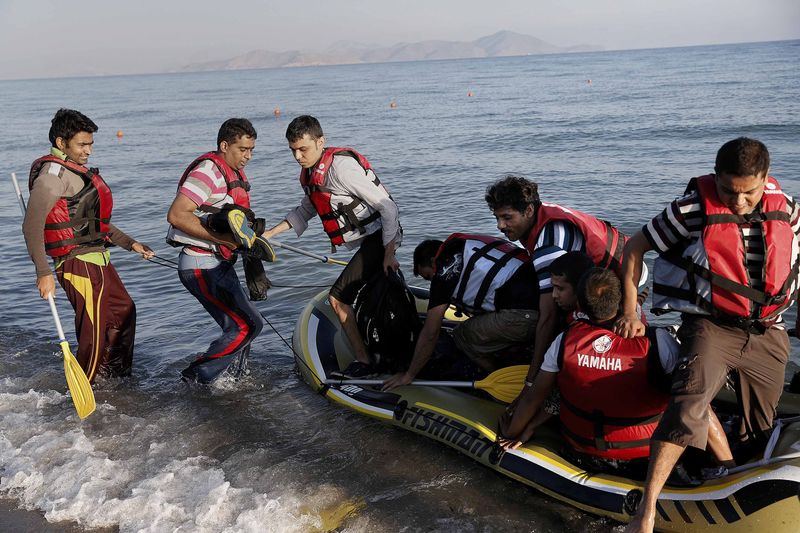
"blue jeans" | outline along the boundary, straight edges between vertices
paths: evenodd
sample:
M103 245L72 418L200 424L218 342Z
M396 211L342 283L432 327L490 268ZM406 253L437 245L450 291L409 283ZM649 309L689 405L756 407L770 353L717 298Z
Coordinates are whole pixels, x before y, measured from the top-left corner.
M262 315L249 300L241 286L233 264L224 260L217 267L205 269L179 269L179 278L188 291L198 300L222 329L222 335L213 341L205 352L194 361L181 373L184 379L209 384L227 370L235 377L239 377L246 372L251 341L259 335L263 327Z

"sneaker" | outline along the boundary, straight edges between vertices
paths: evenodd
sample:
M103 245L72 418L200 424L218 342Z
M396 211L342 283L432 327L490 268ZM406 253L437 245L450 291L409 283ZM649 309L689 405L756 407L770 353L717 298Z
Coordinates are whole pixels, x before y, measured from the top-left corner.
M252 247L256 237L255 233L248 224L248 220L245 212L240 209L232 209L227 212L227 218L232 233L238 245L243 248L248 249Z
M359 361L352 361L344 370L331 372L331 376L337 378L350 379L363 378L375 374L375 370L371 365L363 363Z

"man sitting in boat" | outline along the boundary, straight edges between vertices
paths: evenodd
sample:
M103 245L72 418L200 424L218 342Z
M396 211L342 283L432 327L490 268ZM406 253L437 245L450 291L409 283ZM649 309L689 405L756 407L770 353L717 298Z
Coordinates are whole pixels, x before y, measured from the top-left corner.
M560 420L564 437L576 462L591 470L622 470L633 476L642 477L645 471L651 436L669 400L670 373L675 367L680 347L666 328L648 328L647 336L625 339L613 333L614 321L618 315L621 301L621 282L613 272L594 267L581 278L578 288L579 309L587 316L575 320L548 348L541 370L533 386L533 411L523 412L519 407L509 411L501 420L500 446L513 449L531 438L542 420L538 413L553 387L558 384L561 395ZM726 466L732 466L732 457L723 431L713 411L709 409L709 446L716 458Z
M509 175L495 182L487 188L485 199L496 219L498 228L510 241L518 241L525 246L531 255L534 267L538 275L540 316L538 320L534 350L526 382L532 383L541 366L545 351L559 332L560 326L557 307L551 295L552 290L550 266L555 259L570 251L583 252L590 256L595 266L609 269L619 272L625 235L609 223L577 210L541 201L536 183L520 176ZM516 403L529 404L532 400L532 389L525 386Z
M584 274L594 267L594 263L588 255L582 252L572 251L562 255L552 262L550 266L552 293L553 300L561 314L561 331L574 321L578 312L578 305L577 288L580 280Z
M385 391L410 383L429 361L439 336L445 312L451 304L470 317L452 330L456 347L484 371L490 372L498 368L498 357L513 347L527 346L533 344L538 314L538 294L536 273L525 250L508 241L494 237L456 233L448 237L446 241L426 240L419 244L414 251L414 273L431 282L427 315L408 370L394 375L383 384Z

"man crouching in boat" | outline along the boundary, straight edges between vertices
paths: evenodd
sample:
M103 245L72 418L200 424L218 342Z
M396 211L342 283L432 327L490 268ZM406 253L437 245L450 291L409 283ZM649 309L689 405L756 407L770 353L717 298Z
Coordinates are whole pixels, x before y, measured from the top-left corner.
M76 313L75 322L78 343L77 360L91 382L99 374L126 376L131 374L136 324L136 307L110 261L109 246L115 245L142 255L147 260L155 255L149 247L136 241L110 223L113 200L111 191L97 169L86 166L91 153L97 127L91 119L76 110L60 109L53 118L49 136L52 146L49 154L33 162L29 178L30 199L23 224L23 232L28 250L36 269L36 284L43 299L55 294L55 283L47 259L48 255L53 259L56 275Z
M510 411L501 419L499 443L506 449L514 449L531 438L542 419L538 414L553 387L558 384L561 393L559 415L564 438L570 446L569 454L575 462L590 471L610 471L640 478L644 475L650 447L650 438L669 400L669 373L674 369L678 356L678 345L666 328L649 328L646 336L626 340L613 332L614 322L618 315L621 298L621 282L613 272L593 267L580 280L577 291L579 308L582 313L555 340L548 349L541 369L533 385L534 409L526 418ZM709 444L716 458L726 466L732 466L732 457L723 431L713 411L708 410L715 430L710 436Z
M386 272L400 268L394 253L401 243L402 229L399 223L399 209L388 191L378 178L366 158L351 148L325 147L325 139L320 123L312 116L304 115L293 119L287 128L286 137L293 155L301 167L300 183L306 195L299 206L288 213L284 220L263 234L264 238L269 239L291 228L300 236L308 226L308 221L318 215L334 249L338 246L357 251L329 290L329 301L341 324L353 351L355 359L344 371L336 374L351 378L363 377L375 372L357 326L353 307L358 291L381 269Z
M213 341L205 351L180 373L185 381L210 384L227 370L236 378L245 374L251 341L262 331L263 320L258 310L248 299L240 284L234 265L238 244L232 233L220 233L209 228L206 218L231 204L248 210L250 204L249 193L250 185L243 169L252 157L257 134L249 120L241 118L232 118L223 123L218 133L216 150L199 156L188 166L180 180L177 193L167 215L170 226L167 243L183 247L179 257L179 277L183 285L202 305L222 329L222 335Z
M506 240L487 236L455 233L444 242L436 240L423 241L414 251L414 273L431 282L427 315L408 370L394 375L384 383L383 389L387 390L410 383L430 359L438 338L445 312L451 304L470 317L454 329L453 336L456 346L485 372L497 370L497 358L510 348L533 345L538 315L538 292L536 275L527 252Z
M616 329L624 337L642 336L644 329L635 312L635 282L646 251L655 250L659 253L654 269L653 309L683 313L680 331L682 362L674 377L669 405L653 437L652 453L642 502L627 531L653 531L658 496L680 455L688 445L703 449L706 445L707 412L711 400L718 394L730 370L737 370L737 388L742 417L739 439L751 446L763 444L769 434L782 391L790 343L780 315L792 305L797 287L800 210L794 200L782 191L777 181L769 175L769 154L765 145L756 139L740 138L725 143L716 154L715 173L692 179L683 197L674 201L626 244L623 264L624 314Z

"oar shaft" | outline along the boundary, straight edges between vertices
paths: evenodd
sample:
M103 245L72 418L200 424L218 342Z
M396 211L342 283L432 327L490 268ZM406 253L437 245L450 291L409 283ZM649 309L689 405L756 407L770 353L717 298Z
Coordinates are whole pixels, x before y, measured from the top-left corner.
M58 312L56 306L53 296L50 294L48 297L48 302L50 306L51 311L59 336L59 342L66 341L65 336Z
M12 180L16 193L17 198L23 215L23 217L26 211L26 207L17 179L16 174L12 172L11 175Z
M268 242L272 245L284 249L319 260L324 263L330 263L343 264L343 262L335 260L327 256L322 255L311 252L289 245L273 239L269 239Z
M410 385L425 386L440 386L455 387L472 388L475 382L469 381L444 381L422 380L415 380L408 384ZM330 379L323 382L328 385L346 385L350 384L355 385L380 385L384 383L384 380L366 379Z

